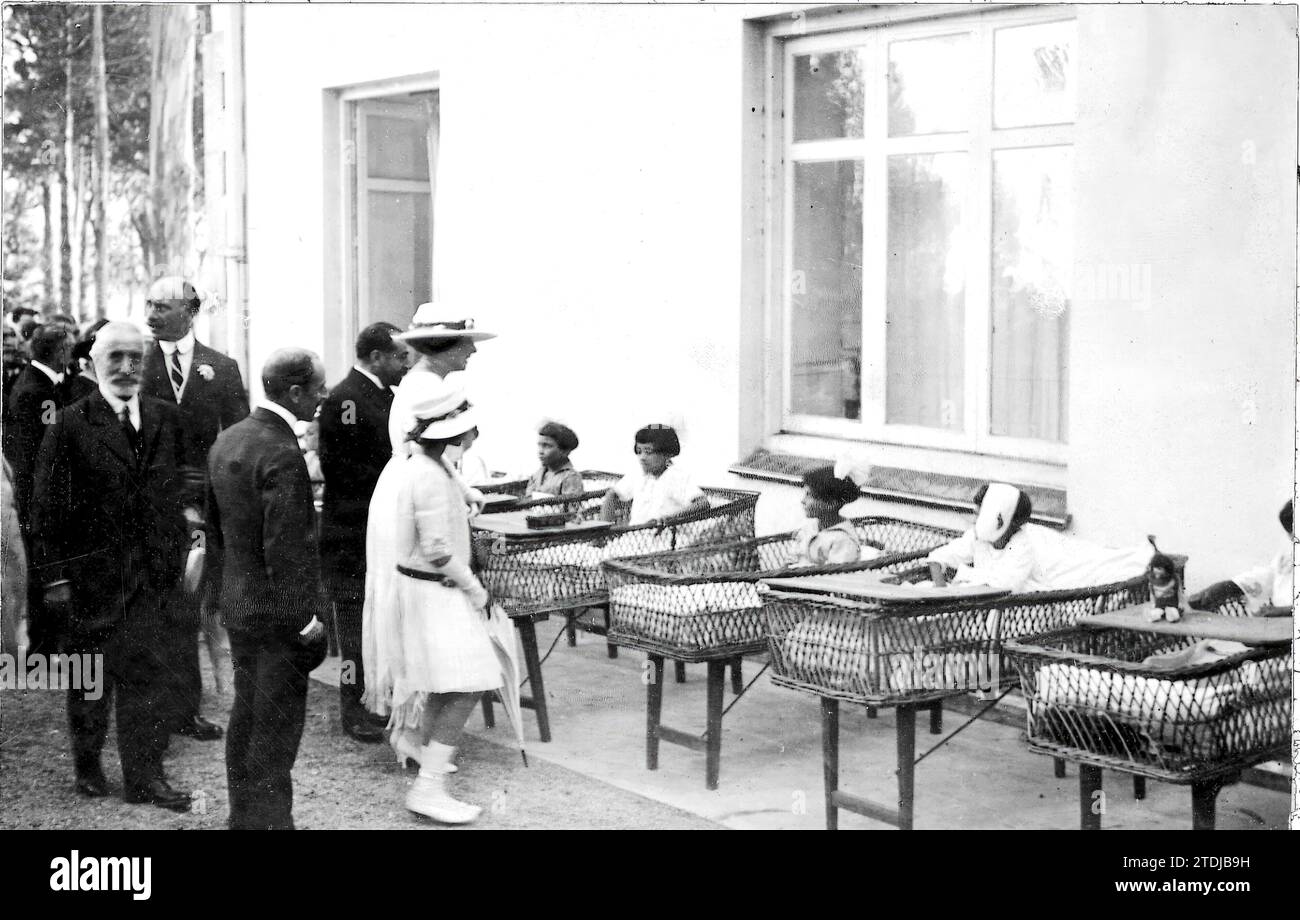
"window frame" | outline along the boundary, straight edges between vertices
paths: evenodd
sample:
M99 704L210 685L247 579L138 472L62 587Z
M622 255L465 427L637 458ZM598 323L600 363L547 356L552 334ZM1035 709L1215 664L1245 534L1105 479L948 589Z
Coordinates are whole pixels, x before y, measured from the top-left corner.
M994 40L998 29L1078 20L1073 7L1000 8L936 7L906 15L877 10L825 15L796 14L769 23L766 38L766 167L764 171L766 240L765 327L770 345L765 351L764 416L766 431L1011 459L1064 468L1068 458L1068 443L989 434L992 398L992 165L995 150L1075 145L1075 123L997 129L993 127ZM888 156L942 151L963 150L974 159L963 204L971 248L967 256L965 300L963 431L885 423L885 339L884 335ZM861 419L854 420L790 413L792 318L786 293L792 270L793 206L795 163L862 160L864 173ZM863 138L793 142L793 68L795 54L864 47L867 85L884 86L889 42L970 33L977 72L971 107L973 118L965 131L888 138L886 104L865 104Z
M434 92L438 94L438 130L440 135L440 72L430 71L421 73L324 88L322 114L324 173L324 293L326 308L325 332L327 369L332 372L347 369L355 362L354 342L361 329L355 228L357 160L362 155L356 148L354 103L413 93ZM437 175L430 176L432 267L435 299L437 294L436 204Z

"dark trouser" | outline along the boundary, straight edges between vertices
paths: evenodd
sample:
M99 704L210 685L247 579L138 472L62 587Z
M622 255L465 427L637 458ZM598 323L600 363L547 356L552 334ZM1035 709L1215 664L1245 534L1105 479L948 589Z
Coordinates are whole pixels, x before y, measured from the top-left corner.
M202 691L198 644L198 631L200 623L200 595L187 593L179 587L169 597L167 614L169 657L173 674L172 699L172 731L199 717Z
M364 580L333 574L328 581L333 602L341 661L340 682L340 715L344 726L368 720L369 716L361 701L364 688L364 673L362 649L362 617L364 602Z
M82 689L69 689L67 705L75 768L79 776L99 773L102 747L105 740L110 707L115 696L118 745L125 787L136 790L155 780L164 778L162 759L167 740L169 704L169 674L163 641L164 627L153 594L142 590L128 606L125 618L104 635L93 637L72 635L63 645L68 654L103 655L103 682L98 699L90 699L84 679Z
M258 632L230 629L235 696L227 733L226 757L230 807L230 829L293 829L291 772L304 728L309 673L324 660L327 644L324 637L308 645L292 630Z

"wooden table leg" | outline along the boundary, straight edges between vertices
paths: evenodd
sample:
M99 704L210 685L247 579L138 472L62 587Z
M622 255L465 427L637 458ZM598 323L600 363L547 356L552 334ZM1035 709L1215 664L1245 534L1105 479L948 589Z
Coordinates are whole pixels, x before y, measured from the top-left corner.
M684 662L680 661L675 661L675 679L677 683L686 683L686 666Z
M1062 758L1053 758L1054 777L1059 779L1066 777L1066 761Z
M821 697L823 755L824 789L827 830L838 830L838 808L833 802L833 794L838 790L839 716L839 701L829 697Z
M1215 825L1216 800L1222 784L1217 780L1203 782L1192 784L1192 806L1193 830L1215 830Z
M731 669L731 687L733 694L739 695L744 691L743 668L743 657L739 656L732 660Z
M929 728L930 734L935 735L942 734L943 716L942 701L935 701L929 708L930 719L929 720Z
M530 617L525 616L514 619L520 635L534 709L537 719L540 741L549 742L551 737L544 686L534 620Z
M1098 794L1102 792L1102 771L1100 767L1083 763L1079 764L1080 830L1100 830L1104 798Z
M582 610L564 610L565 622L566 642L569 647L576 647L576 619Z
M727 662L722 660L708 662L707 669L706 754L706 787L711 790L717 790L719 783L720 759L722 732L722 718Z
M489 691L482 694L482 709L485 728L491 729L495 727L495 723L493 705L493 691Z
M1146 778L1139 775L1133 775L1133 793L1134 799L1140 801L1146 799Z
M603 613L605 632L608 635L611 623L610 605L607 603L603 605ZM610 659L617 659L618 655L618 646L612 643L607 642L607 657Z
M657 770L659 750L659 727L661 719L663 692L664 658L657 655L648 655L648 662L651 666L647 688L646 766L648 770Z
M898 826L900 830L913 830L913 825L915 750L915 720L916 708L912 706L901 706L896 709L896 725L898 781Z

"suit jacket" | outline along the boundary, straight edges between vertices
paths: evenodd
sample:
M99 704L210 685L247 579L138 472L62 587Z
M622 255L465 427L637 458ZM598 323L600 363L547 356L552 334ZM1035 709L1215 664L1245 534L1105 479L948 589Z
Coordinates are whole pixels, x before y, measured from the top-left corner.
M206 471L208 453L220 432L249 415L248 400L238 365L232 358L196 341L189 374L179 404L184 458L182 469L185 476L184 499L186 503L201 507L205 497L204 475ZM164 354L156 340L146 354L142 392L169 403L177 404ZM212 369L212 379L208 380L199 369L205 365Z
M326 485L323 507L322 555L332 574L353 578L364 578L366 529L370 501L380 474L392 455L387 423L394 392L389 388L380 389L368 378L354 368L331 392L321 408L319 423L321 463Z
M326 622L312 491L307 467L294 432L284 420L269 410L260 409L220 434L208 455L208 498L205 517L206 537L206 573L211 597L219 598L224 623L231 629L258 631L290 628L300 632L315 616Z
M32 508L33 579L44 586L63 577L72 581L73 609L66 627L74 634L95 633L116 625L140 590L150 589L161 599L173 590L182 572L189 542L180 499L180 479L176 459L181 442L176 408L141 395L141 453L137 459L116 414L101 394L97 391L63 410L44 436L39 453Z
M46 431L54 422L56 412L64 406L65 390L57 385L42 371L29 365L24 369L14 385L10 398L8 421L12 428L8 443L20 515L24 525L30 525L32 495L39 450Z

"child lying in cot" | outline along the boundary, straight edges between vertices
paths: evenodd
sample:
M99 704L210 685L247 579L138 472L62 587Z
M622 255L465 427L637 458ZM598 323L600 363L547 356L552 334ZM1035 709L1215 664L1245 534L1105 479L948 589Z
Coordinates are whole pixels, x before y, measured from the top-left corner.
M881 553L873 547L862 545L852 524L842 516L842 508L862 496L857 478L865 479L865 475L842 467L826 467L813 470L803 475L805 491L802 501L803 511L809 520L797 531L795 538L797 547L794 565L804 566L851 563L875 558Z
M1214 584L1189 599L1189 606L1198 609L1216 609L1229 600L1241 598L1251 616L1290 615L1294 599L1293 568L1293 500L1288 500L1279 514L1279 520L1287 535L1286 546L1270 560L1228 580Z
M978 510L975 525L956 540L931 552L928 559L956 571L953 583L986 585L1018 593L1088 587L1121 581L1142 574L1152 553L1149 545L1115 549L1059 534L1028 522L1033 511L1031 499L1017 488L1006 483L991 483L980 488L974 497Z
M575 432L565 425L555 422L547 422L538 429L538 457L542 466L529 479L526 489L529 498L537 498L553 496L578 496L584 493L585 488L581 474L574 468L570 460L570 453L579 446L579 440Z
M679 439L674 429L668 425L652 424L637 431L634 438L634 449L641 467L640 473L626 475L607 491L602 506L602 519L617 521L620 505L632 504L627 524L631 526L653 522L662 522L687 512L705 510L710 507L707 497L688 475L671 464L681 451Z

